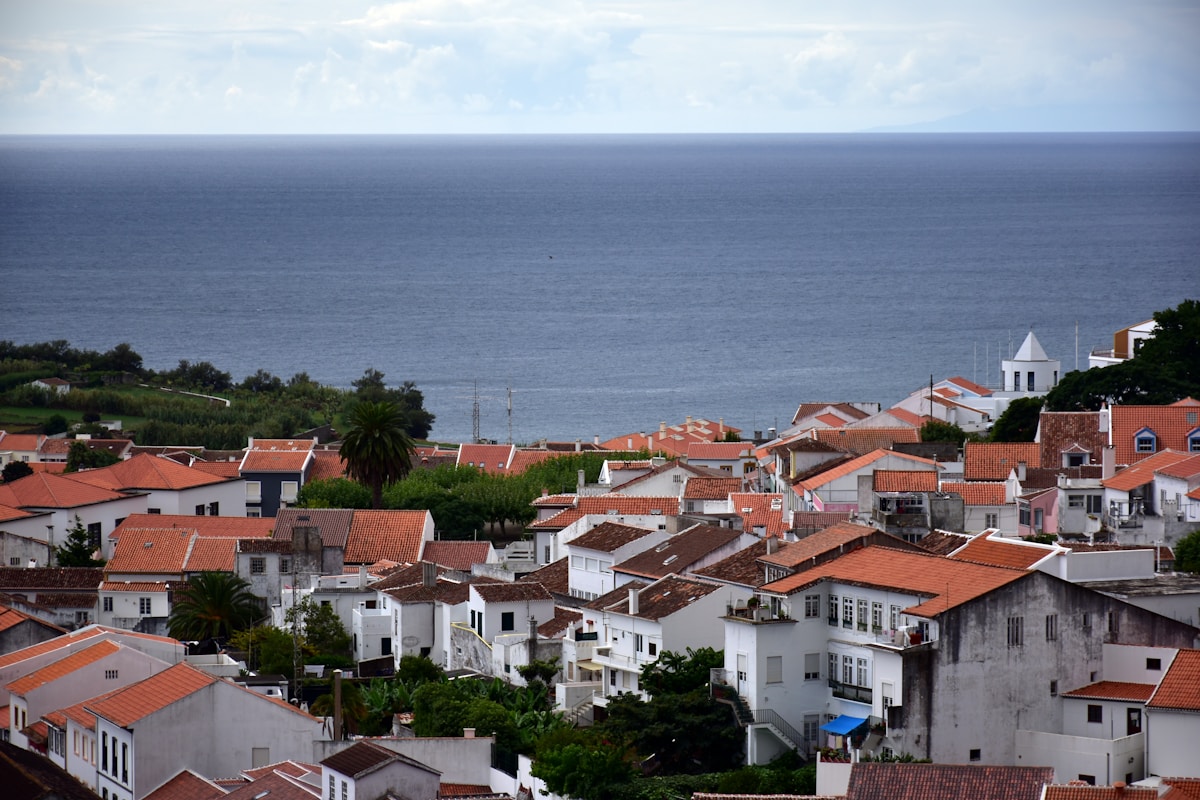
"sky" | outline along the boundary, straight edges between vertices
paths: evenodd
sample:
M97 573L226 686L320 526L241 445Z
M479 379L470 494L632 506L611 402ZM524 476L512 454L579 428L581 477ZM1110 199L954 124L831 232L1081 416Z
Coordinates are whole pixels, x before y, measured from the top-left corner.
M417 0L376 4L348 0L5 0L0 3L0 134L459 133L847 132L869 130L1200 130L1200 0L585 0Z

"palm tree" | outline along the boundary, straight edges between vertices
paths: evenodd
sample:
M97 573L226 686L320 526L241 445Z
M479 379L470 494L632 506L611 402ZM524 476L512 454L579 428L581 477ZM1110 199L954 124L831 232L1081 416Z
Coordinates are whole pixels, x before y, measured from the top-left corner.
M262 601L250 591L250 583L233 573L215 572L203 572L193 578L180 590L175 599L168 625L169 634L176 639L195 640L210 638L226 638L236 631L249 626L263 615Z
M382 494L384 485L404 478L411 471L414 443L405 431L404 413L395 404L388 402L363 402L356 405L349 414L350 429L345 435L340 450L341 461L345 462L348 476L372 489L373 509L382 508Z

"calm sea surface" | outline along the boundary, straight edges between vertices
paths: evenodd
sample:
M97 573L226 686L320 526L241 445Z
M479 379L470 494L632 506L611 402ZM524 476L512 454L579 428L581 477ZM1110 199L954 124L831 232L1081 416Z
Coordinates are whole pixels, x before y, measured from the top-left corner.
M995 382L998 362L1033 328L1046 350L1069 370L1093 348L1111 346L1111 332L1200 293L1200 135L995 135L431 137L0 137L0 338L24 342L58 339L101 350L127 340L154 369L207 359L239 380L261 367L285 378L301 370L322 382L346 387L369 366L382 370L391 384L412 379L425 393L440 439L466 440L472 432L472 395L479 386L482 436L507 440L506 389L513 389L512 433L515 441L608 437L701 415L750 430L786 426L800 401L867 400L890 405L936 376Z

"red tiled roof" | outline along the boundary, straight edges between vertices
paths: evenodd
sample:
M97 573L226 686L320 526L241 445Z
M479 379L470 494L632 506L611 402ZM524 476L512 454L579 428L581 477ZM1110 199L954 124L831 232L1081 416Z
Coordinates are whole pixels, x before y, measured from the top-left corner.
M194 542L183 568L183 572L192 573L211 571L220 572L234 572L236 564L236 551L240 540L229 538L198 537Z
M1148 708L1190 711L1200 711L1200 650L1179 650L1148 703Z
M1157 470L1159 474L1183 479L1194 478L1200 475L1200 454L1196 453L1189 453L1189 457L1183 460Z
M29 512L6 505L0 504L0 522L10 521L12 520L35 516L34 512Z
M168 583L164 581L105 581L100 586L100 591L109 592L139 592L146 593L163 592L167 591Z
M551 638L561 638L570 627L582 620L582 612L575 610L555 606L554 617L550 620L539 625L537 629L540 637Z
M1017 539L1004 538L997 533L975 536L950 556L955 559L994 566L1018 569L1029 569L1035 564L1056 553L1063 552L1063 548L1051 545L1044 545Z
M860 548L807 570L764 585L761 591L779 594L792 594L825 579L847 584L894 589L929 598L905 610L918 616L931 617L983 595L1001 586L1031 574L1023 571L964 562L923 553L909 552L886 547L870 546Z
M874 492L938 492L938 475L937 471L903 470L877 470L873 473L874 481Z
M1052 767L1025 767L911 763L860 763L852 765L846 800L964 800L1039 800L1043 785L1053 782L1055 772Z
M681 610L697 600L721 589L717 584L690 580L676 575L672 575L661 579L650 585L637 589L638 603L638 612L631 615L642 619L660 620ZM633 582L619 587L616 591L625 590L623 595L603 607L612 613L629 614L629 587L641 587L641 583Z
M224 796L225 800L252 800L266 798L273 800L317 800L321 796L319 787L310 783L277 771L273 771L242 786L228 786L229 793ZM213 781L223 785L224 781ZM319 781L319 770L317 776Z
M764 539L716 563L695 571L696 576L725 583L751 587L757 587L763 583L763 570L757 561L767 553L768 541Z
M0 504L18 508L71 508L125 498L123 494L75 480L68 476L45 473L35 473L9 483L0 484Z
M765 563L793 569L813 560L819 556L834 550L844 550L848 544L865 544L865 539L878 533L878 530L872 527L849 522L840 522L795 542L786 543L774 553L762 556L761 560Z
M131 514L110 534L110 538L118 539L130 531L176 528L188 529L205 538L228 537L237 539L262 538L270 537L278 519L219 516L166 515L148 514Z
M1159 796L1158 789L1149 787L1103 786L1072 784L1054 784L1045 787L1045 793L1040 800L1158 800Z
M930 465L935 473L938 468L935 461L888 450L878 449L869 453L839 464L810 478L799 482L798 486L804 490L813 491L838 479L847 476L864 469L883 458L890 456L916 464L923 464Z
M116 491L123 490L177 490L224 482L219 477L199 471L171 460L147 454L141 454L109 466L73 473L73 479Z
M709 525L701 525L679 533L655 547L638 554L612 567L614 571L649 579L661 578L673 573L681 573L714 551L724 547L740 536L741 532L732 529Z
M1200 458L1190 453L1171 450L1161 450L1119 470L1116 474L1102 482L1103 487L1123 491L1128 491L1152 482L1156 471L1163 470L1184 462L1195 460L1200 464Z
M626 495L618 493L610 493L606 495L577 497L577 505L566 509L547 519L534 522L530 527L534 529L560 530L586 515L632 516L675 515L679 514L679 500L674 497L653 497Z
M119 646L113 642L105 640L63 658L10 683L5 688L14 695L24 695L30 691L68 675L88 665L108 657L119 651Z
M1 567L0 572L0 590L14 589L59 590L94 590L102 578L103 568L53 567L23 568L19 567Z
M47 439L43 434L16 434L0 431L0 450L7 451L21 451L36 452Z
M264 451L255 449L247 451L241 463L239 474L270 472L299 473L304 471L306 466L313 457L312 450L300 451L285 450L281 451Z
M519 580L540 583L550 592L563 595L569 594L569 562L565 556L555 561L550 563L524 576Z
M325 480L346 477L346 469L339 452L335 450L318 450L313 452L313 460L307 480Z
M908 427L891 428L844 427L833 429L814 429L813 436L819 441L834 446L843 451L857 455L865 455L875 451L891 449L896 443L916 443L920 441L919 433L916 429Z
M1108 432L1101 429L1101 412L1055 412L1041 411L1038 432L1040 459L1040 466L1046 468L1059 468L1062 464L1063 452L1087 452L1091 463L1098 464L1102 462L1103 449L1107 446Z
M494 793L489 785L477 784L453 783L442 782L440 785L439 798L466 797L480 795L490 795Z
M189 770L185 769L147 795L143 800L215 800L226 795L225 790L206 779Z
M169 706L175 702L217 682L218 679L185 663L179 663L144 680L126 687L104 699L87 705L87 709L121 727L126 727Z
M743 489L743 481L739 478L690 477L685 485L683 495L684 499L726 500L731 493L738 492Z
M951 383L960 388L982 397L990 396L993 391L961 376L955 376L948 379L946 382Z
M734 461L746 459L752 457L751 445L743 442L693 442L688 445L686 455L689 460L729 460Z
M191 465L192 469L212 475L224 478L238 478L240 475L240 462L234 461L194 461Z
M177 641L173 639L98 625L90 625L61 636L0 656L0 670L7 667L60 650L66 650L97 637L107 636L130 637L177 645Z
M608 553L614 552L619 548L654 532L648 529L611 522L604 522L587 532L577 537L568 544L570 548L583 548Z
M491 550L491 542L457 541L443 540L426 542L421 555L422 560L428 561L457 570L470 571L473 565L486 563Z
M548 600L552 599L547 589L539 583L523 581L511 582L502 581L494 583L476 583L472 585L478 595L486 602L492 603L505 602Z
M1154 433L1156 440L1155 452L1170 449L1185 452L1189 450L1187 436L1200 427L1200 413L1195 400L1188 399L1168 406L1116 405L1110 409L1111 439L1117 464L1132 464L1151 455L1136 450L1136 436L1142 429L1147 428Z
M489 474L500 474L508 471L515 452L515 447L511 445L471 444L463 444L458 451L456 466L473 466Z
M1017 470L1020 462L1024 462L1027 468L1040 466L1040 445L1032 442L1012 443L967 442L964 449L964 478L968 481L1005 481L1013 470Z
M960 494L966 506L997 506L1006 504L1006 485L1001 482L993 482L975 481L973 482L942 482L941 487L941 492Z
M792 420L792 425L796 425L823 412L836 414L839 418L838 426L850 421L860 420L870 415L866 412L848 403L830 403L811 402L800 404Z
M1168 787L1166 793L1161 796L1161 800L1200 800L1200 778L1172 777L1164 777L1161 781L1163 785Z
M763 529L765 537L781 538L787 529L782 510L782 494L739 492L730 494L729 499L734 513L742 518L742 530L753 533L758 527Z
M1130 682L1110 681L1100 681L1062 694L1063 697L1068 697L1123 701L1135 701L1144 703L1149 700L1157 685Z
M370 564L382 559L388 559L401 563L414 563L420 560L425 524L430 512L411 510L356 510L353 514L343 560L347 564Z
M533 450L519 449L514 455L508 471L509 474L522 474L532 466L564 454L550 450Z
M106 574L123 573L182 573L186 559L196 538L196 532L189 528L138 528L123 533L115 546L113 556L105 566Z

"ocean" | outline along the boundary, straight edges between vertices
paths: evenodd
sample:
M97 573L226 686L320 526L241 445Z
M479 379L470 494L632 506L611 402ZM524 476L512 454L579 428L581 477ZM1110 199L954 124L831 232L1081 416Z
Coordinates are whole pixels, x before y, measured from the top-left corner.
M128 341L151 368L172 368L180 359L211 362L238 380L261 368L285 378L302 370L323 383L346 387L369 367L383 371L389 384L414 381L437 417L432 435L447 442L470 440L474 397L479 396L480 435L501 441L604 439L696 415L752 431L786 427L801 401L873 401L888 406L930 381L957 374L987 384L1030 328L1065 372L1086 364L1090 349L1111 347L1112 332L1197 295L1200 288L1200 134L840 135L396 137L0 137L0 339L28 342L62 339L100 351Z

